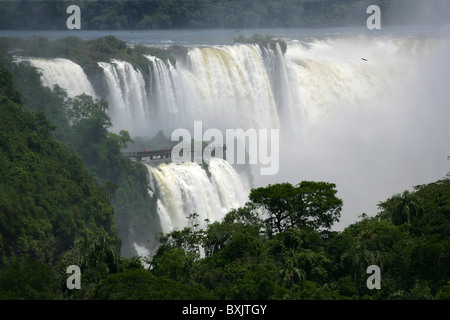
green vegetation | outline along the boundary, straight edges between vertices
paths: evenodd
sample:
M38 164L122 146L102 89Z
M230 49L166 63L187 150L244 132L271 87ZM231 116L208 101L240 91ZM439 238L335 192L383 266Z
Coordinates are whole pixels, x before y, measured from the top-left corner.
M370 218L365 215L341 232L330 232L331 224L339 219L342 202L336 195L335 185L331 183L304 181L294 186L288 183L277 184L251 190L248 204L228 213L223 220L212 223L198 221L198 214L189 215L189 227L159 236L157 251L145 260L152 268L145 269L137 258L124 258L117 254L117 238L110 199L115 199L122 185L133 188L124 177L131 176L140 167L123 169L132 164L119 156L119 151L131 140L125 132L117 135L107 132L109 121L105 113L106 104L84 95L69 100L62 91L41 88L37 96L46 94L67 105L62 115L53 114L55 119L66 117L71 136L69 148L82 156L87 149L97 156L84 157L84 164L98 177L108 178L117 175L123 178L116 180L104 180L103 191L78 159L52 138L52 130L57 131L41 113L24 111L20 104L30 103L26 93L22 97L15 87L10 73L2 66L1 73L1 137L0 248L0 299L321 299L448 299L450 247L450 177L393 196L380 204L378 215ZM70 290L65 287L65 268L73 263L81 267L83 284L81 290ZM369 290L365 285L367 267L373 264L381 267L381 290ZM116 221L127 226L144 221L136 212L122 217L116 212ZM32 72L27 67L12 64L14 72ZM164 137L159 136L153 141L162 143ZM143 187L147 181L142 172Z
M154 213L154 205L148 193L148 175L147 168L138 162L133 162L122 156L121 152L131 141L129 134L125 130L116 135L108 130L112 124L106 113L108 107L106 102L102 100L93 100L91 96L81 95L74 98L69 98L63 89L56 87L52 90L41 85L39 74L35 68L26 63L13 63L12 58L7 55L2 55L2 63L10 69L16 80L16 86L21 90L24 109L32 111L37 111L46 115L53 127L52 135L83 161L84 165L94 177L95 180L114 208L114 214L120 237L122 241L121 255L127 257L135 255L134 240L139 239L142 244L155 240L153 235L160 231L159 219Z
M2 239L2 254L4 258L16 255L29 255L34 260L46 262L51 261L60 253L70 249L71 244L79 237L89 239L93 234L103 230L112 236L116 235L113 209L92 177L79 160L52 137L52 126L42 113L25 112L21 106L19 95L12 87L12 78L7 70L1 65L2 78L0 136L1 145L0 162L1 171L0 200L1 219L0 232Z
M268 187L253 189L250 194L249 199L260 208L269 213L269 217L265 221L267 234L270 235L292 228L312 227L318 230L323 228L328 229L334 224L332 223L339 221L340 212L343 204L342 200L336 197L335 185L323 182L318 183L314 182L303 181L296 186L286 183L275 185L269 185Z
M97 266L106 263L110 257L117 256L120 242L114 217L114 208L81 160L52 137L53 127L42 112L27 112L22 108L23 99L15 86L14 79L2 62L0 66L0 231L0 298L5 299L50 299L63 297L62 286L56 279L68 265L63 262L70 262L69 256L80 258L77 252L78 243L87 243L86 247L95 245L99 236L104 240L102 246L94 246L110 252L108 257L96 254Z
M175 59L169 50L160 48L137 45L133 47L129 47L125 42L120 40L113 36L107 36L89 40L85 40L72 36L52 40L39 36L26 40L21 38L11 37L6 37L0 38L0 49L22 56L49 58L55 57L68 59L81 66L95 88L96 92L104 93L105 88L101 85L102 81L99 80L103 72L97 62L109 62L113 59L129 62L135 68L140 70L145 80L148 81L148 68L153 68L153 63L143 55L150 55L158 57L163 61L169 61L175 66Z
M285 183L252 190L249 203L244 207L232 211L220 222L212 223L201 229L195 214L190 215L191 227L161 237L159 249L151 259L152 271L155 275L164 276L183 283L201 284L213 293L216 299L432 299L443 299L447 298L449 271L447 266L450 256L450 240L448 233L450 226L450 180L446 179L417 187L404 204L399 204L397 195L379 204L382 209L377 216L370 218L362 214L361 220L351 225L341 232L330 232L329 227L332 217L336 218L342 204L335 196L334 185L320 182L301 182L297 187ZM365 284L367 267L373 264L381 266L381 290L369 290ZM406 217L406 208L414 208L413 203L423 203L423 209L416 218L397 220L398 215ZM281 216L280 223L275 229L273 220ZM205 257L199 257L200 247L204 249ZM266 214L260 215L262 205Z
M66 30L66 21L69 16L66 12L68 5L77 4L81 10L81 28L85 30L132 30L155 29L208 28L258 28L297 27L306 28L352 26L365 26L367 17L366 10L368 6L374 4L380 6L383 13L383 24L447 23L448 0L433 0L428 2L425 11L421 0L326 0L322 1L314 0L203 0L194 1L174 0L131 1L127 0L101 1L47 1L43 3L29 0L1 1L0 6L0 29L19 30Z
M436 182L414 187L413 191L405 191L379 203L379 212L374 218L362 214L361 219L340 232L330 231L330 226L339 219L343 203L337 196L336 184L324 182L303 181L295 185L281 183L251 190L248 204L228 213L221 222L198 221L197 213L189 213L189 227L160 235L158 239L148 239L148 235L159 232L159 222L153 214L154 204L148 194L148 175L145 167L120 155L132 142L127 132L111 133L106 103L86 95L69 98L61 88L48 89L41 85L38 72L27 63L13 63L10 56L2 53L0 62L0 299L296 299L409 300L449 299L450 285L450 175ZM146 270L134 253L131 235L158 245L153 255L145 260L152 267ZM66 286L66 268L74 263L82 270L82 289L70 291ZM381 268L381 290L369 290L366 285L367 267L373 263ZM160 134L151 140L151 144L164 146L167 139Z

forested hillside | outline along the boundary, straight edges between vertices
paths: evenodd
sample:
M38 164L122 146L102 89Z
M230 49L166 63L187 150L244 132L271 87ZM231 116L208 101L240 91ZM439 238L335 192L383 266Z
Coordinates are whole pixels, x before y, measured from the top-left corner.
M2 66L1 72L2 82L0 122L1 164L0 204L1 216L0 232L2 239L2 263L8 257L16 255L30 255L31 259L46 262L52 261L59 254L71 248L75 240L81 237L88 239L94 234L102 231L113 237L117 237L113 208L101 189L79 159L72 154L52 137L53 127L43 113L27 112L22 108L21 94L13 87L11 74Z
M450 299L450 277L448 265L450 257L450 181L448 177L440 181L416 187L414 191L395 195L380 204L380 213L375 217L361 216L360 220L349 226L343 232L330 232L328 226L331 221L338 218L342 201L335 196L336 190L334 184L313 182L303 182L296 186L285 183L252 190L249 203L244 207L230 212L222 221L206 225L194 214L189 217L191 223L190 227L164 235L160 240L161 245L156 253L149 261L152 270L132 270L109 276L97 286L97 299L123 299L131 296L142 299L174 298L184 284L189 284L190 298L237 299L289 299L344 300L348 299L411 300ZM370 289L366 283L369 276L367 269L371 264L380 267L380 289ZM158 279L170 279L174 293L162 293ZM257 213L262 209L268 214L263 217ZM202 247L205 256L199 255ZM207 296L201 288L207 288Z
M24 111L21 93L16 89L12 74L1 63L0 68L0 222L0 264L2 268L0 275L0 296L4 298L14 297L31 298L50 298L56 294L57 288L51 270L61 263L61 258L67 255L65 262L73 261L70 255L74 254L74 248L79 242L93 243L100 237L115 256L121 246L114 217L114 209L102 190L80 160L52 137L54 126L48 121L43 113ZM11 277L11 273L30 268L20 277ZM29 283L21 283L21 279L25 282L34 275L35 279Z
M153 214L153 204L148 194L148 173L146 167L121 156L121 152L131 140L128 132L122 131L118 134L110 133L111 121L107 114L108 105L103 99L95 100L90 96L84 94L70 99L64 90L58 87L51 89L43 86L38 70L25 62L15 64L12 57L4 53L1 59L15 77L17 86L21 91L23 99L23 107L28 110L42 112L54 127L52 134L55 138L80 158L108 197L115 209L115 217L122 242L121 255L130 257L135 255L134 240L143 239L141 245L154 240L152 235L160 231L160 224L157 215ZM93 82L99 74L97 63L101 59L107 59L115 54L139 67L141 54L136 53L145 49L138 47L131 51L125 43L111 36L88 41L70 37L55 41L39 38L28 41L15 38L1 38L0 42L3 49L20 48L23 55L50 57L67 57L80 63ZM169 55L165 50L147 49L145 50L157 50L156 54L162 55L168 59ZM134 234L134 239L130 238L130 233ZM98 90L102 90L101 85Z
M425 23L430 24L447 22L448 1L444 0L421 1L417 0L279 0L174 0L154 0L134 1L126 0L104 1L38 1L23 0L19 1L1 1L0 6L0 29L13 30L66 30L66 21L69 16L66 12L67 6L75 4L81 8L81 28L87 30L116 30L206 28L248 28L299 27L306 28L352 26L365 26L367 17L366 10L369 5L378 5L383 13L383 23L392 25Z

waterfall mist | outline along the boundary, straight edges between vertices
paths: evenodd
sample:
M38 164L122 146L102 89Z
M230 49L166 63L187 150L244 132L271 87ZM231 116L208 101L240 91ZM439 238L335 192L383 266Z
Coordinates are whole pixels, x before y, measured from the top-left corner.
M145 82L143 74L126 62L116 60L101 62L114 130L128 130L132 136L152 137L161 129L168 137L174 129L183 128L191 130L195 120L202 120L204 129L251 128L280 128L280 171L274 176L260 176L258 168L253 166L253 188L281 182L299 183L303 179L336 183L339 196L345 201L340 223L334 227L340 229L356 220L361 213L375 214L378 202L415 185L431 182L441 178L450 170L447 158L450 154L448 121L450 114L448 82L450 49L447 29L442 29L442 36L413 36L380 34L376 36L331 34L314 39L286 39L287 49L284 55L279 48L269 49L254 45L237 44L188 47L187 61L177 60L176 66L147 55L155 67L148 71L149 81ZM240 184L224 173L232 167L211 167L212 179L195 164L182 166L148 167L162 195L158 202L160 218L167 223L166 230L181 226L182 212L203 210L202 217L219 219L229 207L244 203L245 199L239 198L240 188L249 189L249 183L242 178ZM37 59L29 59L43 71L43 78L57 72L47 64L39 64ZM70 72L70 79L78 78L78 83L88 81L74 72L75 67L59 60ZM73 90L74 86L61 81L60 85ZM172 200L167 202L170 191Z
M364 39L344 39L317 43L297 56L304 58L297 62L302 81L300 93L302 107L306 117L298 120L299 133L285 138L281 148L280 171L276 179L296 183L301 180L321 180L336 183L339 196L345 201L340 223L334 227L340 229L353 222L363 213L374 215L377 211L377 203L416 185L432 182L444 177L449 170L447 157L450 153L450 127L448 123L450 116L450 95L446 81L450 67L447 60L450 52L449 40L403 38L399 39L382 37L374 40ZM261 177L258 182L263 185L275 181L267 177Z

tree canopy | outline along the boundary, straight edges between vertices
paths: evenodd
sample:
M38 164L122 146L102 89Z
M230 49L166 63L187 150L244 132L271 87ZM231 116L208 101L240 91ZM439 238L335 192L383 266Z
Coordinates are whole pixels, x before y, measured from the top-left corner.
M318 229L329 229L333 224L339 220L340 214L343 204L342 200L336 197L335 184L323 182L302 181L295 186L288 183L277 184L251 190L249 198L258 208L262 208L268 217L264 220L270 233L282 232L289 228L301 228L305 226L309 226Z
M174 0L131 1L127 0L97 1L44 1L20 0L22 1L1 1L0 6L0 29L19 30L67 30L66 21L69 16L66 12L68 5L79 5L81 12L81 28L87 30L133 30L156 29L229 28L265 28L296 27L305 28L355 26L365 26L367 17L366 11L369 5L378 5L383 13L383 24L403 24L426 23L431 24L446 23L449 5L447 0L432 0L425 10L420 0L342 0L338 1L332 0L201 0L194 1Z
M100 188L78 158L72 154L52 137L53 127L43 113L25 111L20 103L21 99L14 87L11 76L4 66L0 65L2 89L0 95L0 165L1 169L0 174L0 232L2 239L3 262L9 257L19 254L30 255L32 259L44 262L52 261L57 254L69 249L72 243L79 237L89 238L96 230L103 230L112 236L117 236L113 208L104 196Z

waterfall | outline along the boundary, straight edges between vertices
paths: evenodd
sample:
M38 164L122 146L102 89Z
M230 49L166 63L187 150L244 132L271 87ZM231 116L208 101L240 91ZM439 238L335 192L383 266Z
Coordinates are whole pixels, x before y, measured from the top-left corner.
M256 45L234 45L230 46L203 48L192 48L188 54L190 71L188 84L192 92L196 92L195 101L190 102L195 108L189 113L197 119L207 119L206 123L213 127L233 128L237 127L248 128L279 128L278 115L269 77L260 48ZM187 70L186 66L183 70Z
M170 132L179 127L191 129L194 121L201 119L205 125L214 128L224 129L238 126L244 128L279 128L278 114L269 75L266 68L263 53L258 45L234 45L189 49L187 62L177 61L176 67L155 57L149 55L145 56L153 62L154 68L149 70L149 83L146 88L142 75L128 63L119 61L104 62L98 63L104 70L105 82L109 93L107 98L113 123L117 127L128 130L132 135L150 136L160 129Z
M150 113L147 96L145 82L143 76L140 71L135 69L130 63L113 59L109 62L98 62L99 66L103 69L104 73L105 81L108 92L106 99L109 105L109 113L112 121L116 128L127 129L136 136L137 132L132 129L136 127L145 128L149 126Z
M243 206L246 200L246 190L237 174L228 162L222 159L214 158L209 162L210 177L200 165L194 162L178 164L173 163L160 165L156 167L146 164L152 181L153 194L158 196L158 213L163 224L163 231L168 232L188 226L187 216L195 213L199 216L195 222L203 225L206 219L211 222L220 221L229 210Z
M194 121L201 120L205 129L280 128L280 172L274 177L253 177L256 187L279 182L297 183L303 180L335 181L345 204L343 222L347 223L363 212L374 213L378 202L395 192L427 180L430 175L444 174L447 154L448 126L443 120L448 118L449 91L442 88L446 80L448 47L446 40L422 37L388 36L334 36L327 38L304 40L288 39L286 53L282 53L280 48L267 49L258 45L238 44L203 47L188 47L186 59L178 59L175 65L146 54L154 67L139 71L126 62L117 60L100 62L114 130L128 130L132 136L153 137L160 129L169 135L176 128L193 129ZM158 213L166 231L186 226L186 215L196 212L201 223L203 219L218 220L229 208L243 203L241 188L233 168L214 160L209 166L209 175L196 163L148 167L158 195ZM30 63L41 68L43 84L50 86L56 82L72 94L91 91L82 69L66 59L41 59L29 58ZM374 209L366 209L369 203Z
M388 100L407 85L408 80L413 80L419 76L417 60L423 52L430 51L436 44L435 39L350 37L302 42L295 40L289 41L284 56L279 48L269 49L254 45L241 44L188 48L187 59L178 60L175 66L150 55L145 55L154 65L148 70L137 70L130 63L116 59L98 63L104 73L104 84L107 92L105 97L110 106L109 112L116 130L123 129L128 130L132 136L151 136L161 129L169 133L179 127L191 129L194 120L202 120L204 127L223 129L230 128L273 128L296 127L307 122L318 121L338 108L342 110L368 108L374 99ZM95 96L94 90L81 67L66 59L19 58L28 61L42 71L42 83L50 87L57 84L67 90L70 96L85 93Z
M210 158L208 169L211 175L211 182L217 191L220 201L225 212L228 212L230 209L239 207L246 203L248 188L248 182L244 177L240 177L230 164L222 159L218 158Z
M371 39L362 38L316 40L309 42L289 41L284 55L279 48L269 49L255 45L241 44L188 48L187 59L178 60L175 66L150 55L145 55L155 66L149 69L149 80L146 85L142 74L128 63L117 60L99 63L104 72L113 123L115 127L128 130L132 135L151 136L161 129L170 134L175 128L185 128L191 130L195 120L202 120L204 127L217 128L223 130L227 128L282 128L286 134L297 134L300 126L310 126L336 110L369 108L373 100L382 98L387 102L405 83L405 79L417 76L415 62L418 54L433 44L420 39Z
M83 70L79 65L67 59L61 58L48 59L38 58L17 57L14 61L27 61L41 72L41 80L43 85L52 88L57 85L66 90L69 97L73 97L84 93L91 96L96 97L94 89Z

